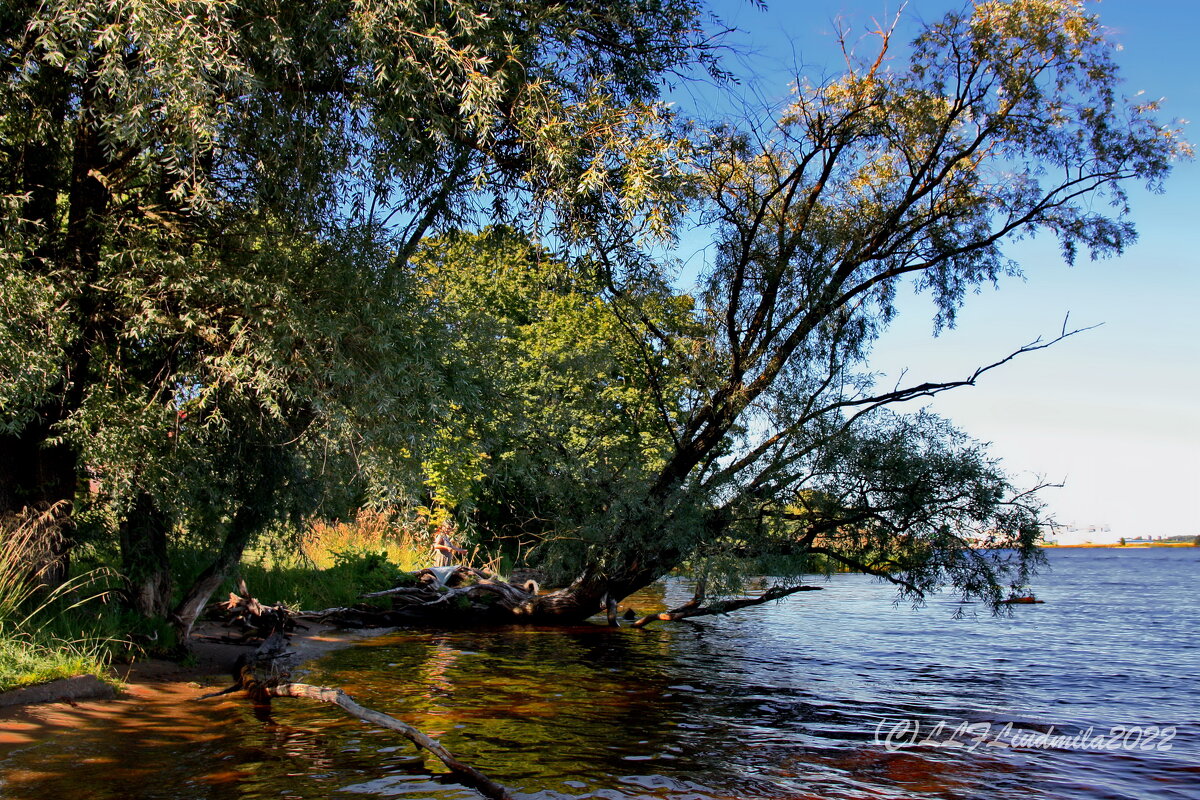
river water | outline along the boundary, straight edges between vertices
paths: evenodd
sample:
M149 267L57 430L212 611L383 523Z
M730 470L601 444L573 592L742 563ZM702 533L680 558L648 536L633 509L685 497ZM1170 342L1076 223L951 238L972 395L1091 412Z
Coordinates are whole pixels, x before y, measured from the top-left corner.
M893 604L894 590L860 574L815 578L825 589L731 615L639 630L588 627L400 632L330 655L311 666L308 682L341 686L363 704L402 718L438 738L455 754L527 799L564 800L571 798L1064 798L1200 798L1200 548L1055 549L1035 588L1044 605L1017 606L1003 618L938 597L920 611ZM284 700L267 715L233 700L195 708L186 726L174 719L159 731L153 718L44 740L0 757L0 796L11 798L213 798L477 798L448 778L434 759L421 759L398 735L369 728L327 706ZM683 602L690 594L683 581L671 581L631 601L641 610Z

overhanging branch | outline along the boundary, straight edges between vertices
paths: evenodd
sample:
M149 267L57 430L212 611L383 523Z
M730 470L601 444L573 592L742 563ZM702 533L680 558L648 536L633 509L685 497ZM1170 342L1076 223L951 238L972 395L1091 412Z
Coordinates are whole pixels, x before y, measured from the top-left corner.
M697 605L694 600L676 609L670 611L647 615L633 623L633 627L640 628L654 621L674 621L692 617L727 614L733 611L766 603L800 592L820 590L824 587L805 585L786 587L775 586L767 589L761 596L716 602L706 606Z
M1048 348L1070 337L1097 328L1100 324L1069 330L1065 319L1060 334L1048 341L1043 341L1040 337L992 363L976 368L970 376L959 380L923 383L872 396L843 399L806 412L792 424L767 438L757 446L710 478L709 484L727 480L744 469L755 464L773 447L782 443L805 425L822 416L841 409L857 409L835 430L834 435L844 432L859 418L883 406L936 395L960 387L974 385L981 376L1025 354ZM787 461L792 461L816 447L812 445Z
M889 571L872 566L853 558L824 547L810 547L809 554L824 555L835 560L844 565L864 573L879 577L903 588L920 598L926 593L913 583L897 577Z

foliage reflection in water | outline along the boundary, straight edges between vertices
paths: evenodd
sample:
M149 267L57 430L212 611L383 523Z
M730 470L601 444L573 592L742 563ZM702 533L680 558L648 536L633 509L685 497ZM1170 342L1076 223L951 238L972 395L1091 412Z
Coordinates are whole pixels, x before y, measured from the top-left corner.
M595 627L402 632L333 654L315 665L308 681L342 686L364 704L397 715L442 740L455 754L527 797L814 798L1188 798L1200 783L1200 692L1189 679L1199 671L1200 549L1131 551L1055 551L1038 591L1048 604L1017 608L1009 617L972 616L954 620L948 598L920 611L890 606L891 590L860 575L836 575L827 590L724 618L639 631ZM118 733L85 730L8 756L4 794L16 798L475 797L472 792L428 771L439 766L390 733L370 729L328 707L279 700L268 717L232 701L123 725ZM1019 735L1108 731L1114 726L1176 728L1169 749L1133 745L1097 753L1058 746L999 747ZM641 611L685 599L688 587L676 580L631 602ZM990 732L974 751L948 746L958 724ZM925 745L886 735L900 724L919 727Z

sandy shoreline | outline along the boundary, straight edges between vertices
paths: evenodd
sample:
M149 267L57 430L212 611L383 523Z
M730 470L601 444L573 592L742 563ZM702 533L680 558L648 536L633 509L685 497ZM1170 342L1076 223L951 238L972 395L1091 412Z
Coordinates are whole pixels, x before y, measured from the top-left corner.
M115 666L112 671L122 682L122 688L114 693L109 686L94 679L87 681L69 679L27 689L21 703L0 707L0 755L12 748L34 743L57 730L70 729L99 718L118 716L148 703L177 705L199 700L201 696L232 684L232 667L239 655L251 653L259 644L240 645L214 641L205 637L227 634L228 630L215 625L197 627L192 638L193 663L185 665L163 660L151 659ZM392 632L394 628L341 631L329 625L311 624L306 631L297 630L289 640L300 665L363 640ZM240 700L240 694L232 694L230 700Z

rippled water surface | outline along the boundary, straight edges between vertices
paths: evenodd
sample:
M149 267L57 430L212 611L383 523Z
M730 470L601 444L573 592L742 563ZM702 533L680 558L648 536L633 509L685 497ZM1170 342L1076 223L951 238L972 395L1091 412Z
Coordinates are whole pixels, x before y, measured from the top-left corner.
M595 627L401 632L332 655L314 665L308 682L342 686L365 705L394 714L440 739L455 754L526 797L807 798L1200 798L1200 547L1138 550L1071 549L1050 551L1051 569L1037 580L1042 605L1020 606L1000 619L942 600L918 611L892 605L893 590L861 575L835 575L822 590L734 615L642 630ZM14 751L0 761L0 795L16 798L464 798L478 796L441 775L439 762L421 758L394 734L370 729L331 707L279 700L268 716L231 701L190 709L182 720L159 709L115 728L109 722ZM631 601L640 610L684 601L690 593L682 582L671 582Z

